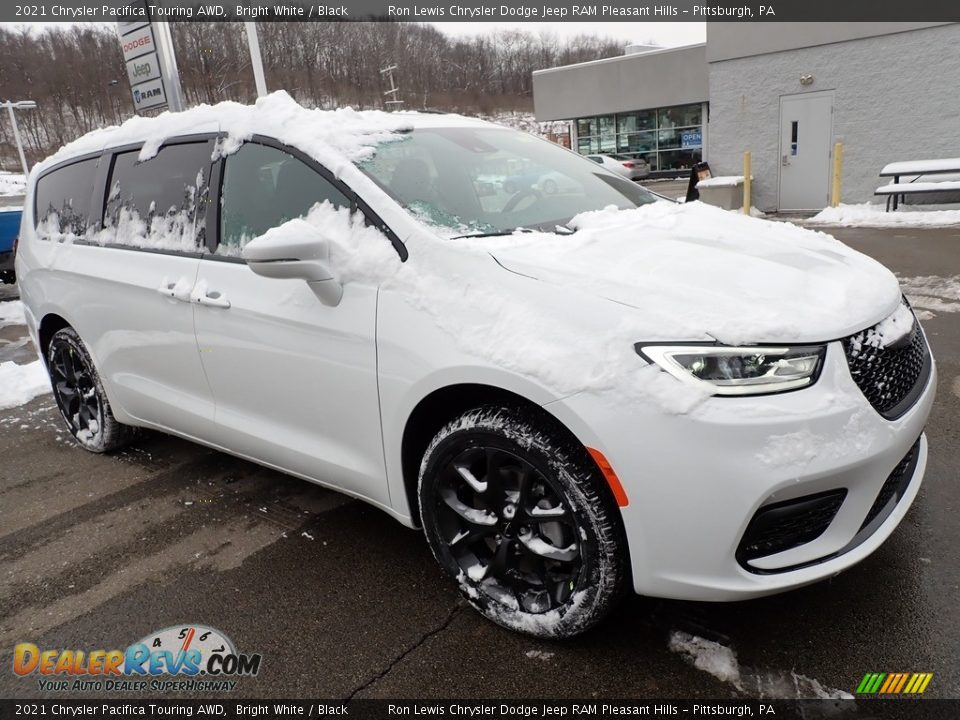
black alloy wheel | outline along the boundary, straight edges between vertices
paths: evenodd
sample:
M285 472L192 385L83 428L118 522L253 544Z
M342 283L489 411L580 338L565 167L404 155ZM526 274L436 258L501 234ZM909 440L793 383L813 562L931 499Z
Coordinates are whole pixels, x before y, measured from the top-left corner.
M67 327L56 332L48 345L46 356L46 363L56 404L71 434L84 449L98 453L114 450L125 444L133 436L133 428L119 423L115 418L93 361L87 349L73 328Z
M507 605L515 604L525 612L541 613L560 607L569 600L579 579L581 569L580 538L572 514L551 482L528 461L509 451L493 447L476 446L465 449L451 459L441 471L437 501L438 518L449 550L461 570Z
M420 515L428 542L443 570L457 582L465 599L487 618L503 626L539 637L569 637L595 626L615 605L626 586L626 546L620 514L598 468L581 445L553 419L535 408L484 405L461 414L441 428L425 451L419 475Z

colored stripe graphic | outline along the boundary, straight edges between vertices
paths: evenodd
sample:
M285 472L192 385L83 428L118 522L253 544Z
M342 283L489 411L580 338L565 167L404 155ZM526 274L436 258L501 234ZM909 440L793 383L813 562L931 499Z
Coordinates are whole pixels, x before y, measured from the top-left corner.
M933 677L933 673L866 673L855 691L858 694L923 694Z

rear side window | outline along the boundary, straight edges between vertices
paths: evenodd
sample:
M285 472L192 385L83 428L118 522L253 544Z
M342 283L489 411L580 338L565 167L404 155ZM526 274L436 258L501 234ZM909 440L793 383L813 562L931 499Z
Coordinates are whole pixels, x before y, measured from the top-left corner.
M206 142L165 145L153 159L138 162L139 149L114 155L108 186L108 192L103 221L103 231L97 239L102 243L112 243L152 249L199 252L205 241L205 212L209 195L210 145Z
M35 193L35 216L38 232L42 237L59 234L83 237L89 229L93 188L93 183L99 158L92 158L65 166L46 174L38 180Z
M306 215L315 204L328 201L336 208L351 208L351 201L327 179L299 159L279 149L255 143L246 143L235 153L226 158L222 190L220 243L217 252L223 255L239 255L242 248L248 241L289 220Z

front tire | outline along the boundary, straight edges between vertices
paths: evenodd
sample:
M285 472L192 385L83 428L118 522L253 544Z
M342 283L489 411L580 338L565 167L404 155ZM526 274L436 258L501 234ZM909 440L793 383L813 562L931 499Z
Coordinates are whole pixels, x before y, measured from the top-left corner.
M562 638L582 633L604 619L622 596L626 583L626 545L619 513L597 467L582 447L551 419L524 408L484 406L466 412L443 427L426 450L420 469L419 492L421 519L430 548L444 571L457 581L462 594L475 609L497 624L537 637Z
M69 430L80 446L91 452L102 453L118 449L127 443L132 438L134 429L118 422L115 418L90 354L74 329L67 327L56 332L50 341L47 351L47 368L55 401Z

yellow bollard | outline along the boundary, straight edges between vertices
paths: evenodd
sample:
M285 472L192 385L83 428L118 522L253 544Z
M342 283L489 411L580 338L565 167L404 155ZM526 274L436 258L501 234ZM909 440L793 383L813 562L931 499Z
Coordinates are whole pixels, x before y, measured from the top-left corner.
M831 196L831 207L837 207L840 203L842 179L843 151L843 143L837 142L834 147L832 187Z
M751 155L750 151L745 151L743 161L743 174L744 178L743 191L743 206L742 210L743 214L749 215L751 206L752 175L751 162Z

